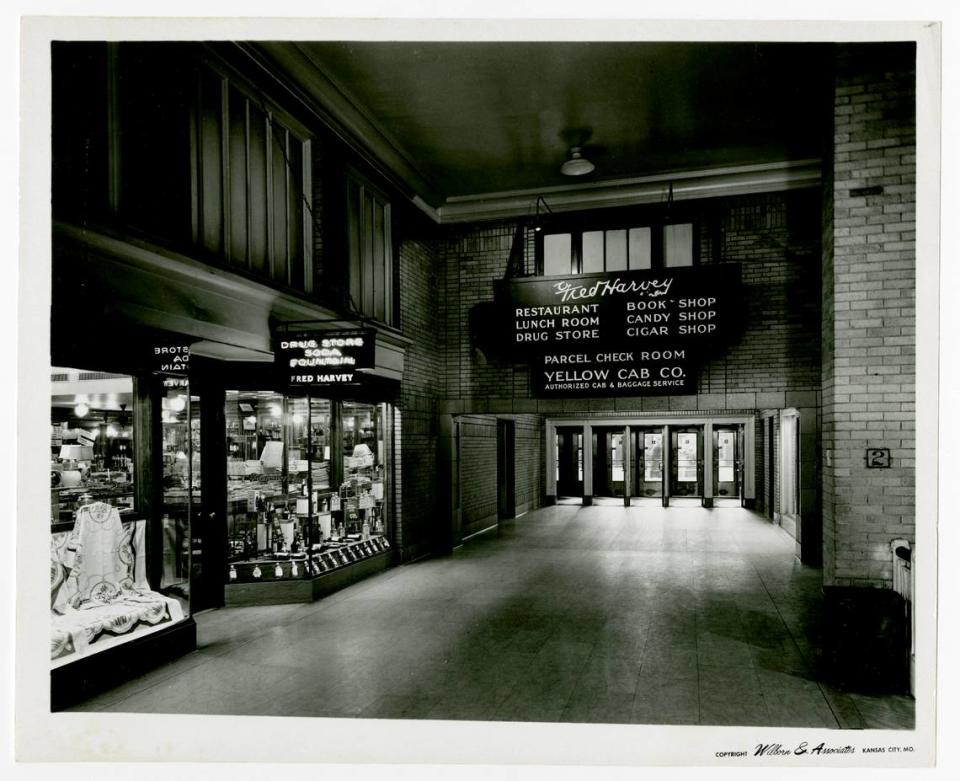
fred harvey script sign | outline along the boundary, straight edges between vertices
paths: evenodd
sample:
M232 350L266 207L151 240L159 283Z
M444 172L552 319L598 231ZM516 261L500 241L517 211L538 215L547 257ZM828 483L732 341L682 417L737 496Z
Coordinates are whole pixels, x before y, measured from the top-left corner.
M697 368L728 333L739 298L739 267L731 263L703 267L513 280L499 283L495 297L509 325L508 335L514 357L530 363L533 393L541 397L658 395L695 393Z

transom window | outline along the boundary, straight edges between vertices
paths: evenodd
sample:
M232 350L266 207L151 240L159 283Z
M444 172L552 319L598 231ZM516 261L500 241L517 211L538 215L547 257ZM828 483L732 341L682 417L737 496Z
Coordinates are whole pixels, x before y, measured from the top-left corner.
M696 243L696 231L694 223L670 223L596 228L590 227L538 233L537 250L537 265L539 273L546 276L555 276L691 266L697 262Z

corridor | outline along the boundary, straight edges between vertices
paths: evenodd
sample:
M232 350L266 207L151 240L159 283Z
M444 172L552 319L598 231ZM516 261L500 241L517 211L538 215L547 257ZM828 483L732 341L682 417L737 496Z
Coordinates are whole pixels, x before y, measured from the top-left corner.
M818 679L820 571L800 566L794 558L794 540L761 517L741 509L558 506L535 511L502 525L499 537L472 541L452 556L399 567L313 604L225 609L198 614L199 650L71 710L80 711L663 724L741 725L900 729L913 727L913 700L908 697L874 697L837 692Z

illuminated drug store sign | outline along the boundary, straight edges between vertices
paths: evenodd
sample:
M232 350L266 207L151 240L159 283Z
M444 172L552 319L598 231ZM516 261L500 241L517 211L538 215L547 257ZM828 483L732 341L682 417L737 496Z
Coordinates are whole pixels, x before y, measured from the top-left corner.
M163 373L185 376L189 373L190 359L190 347L187 342L178 343L155 344L150 346L149 362L151 370Z
M729 263L702 267L511 280L498 283L495 298L508 324L507 333L514 357L530 364L532 392L540 398L695 394L698 368L719 342L729 334L739 300L739 267Z
M375 332L369 329L351 329L289 333L279 334L276 339L275 350L275 364L289 386L326 387L359 384L358 370L373 368L375 361Z

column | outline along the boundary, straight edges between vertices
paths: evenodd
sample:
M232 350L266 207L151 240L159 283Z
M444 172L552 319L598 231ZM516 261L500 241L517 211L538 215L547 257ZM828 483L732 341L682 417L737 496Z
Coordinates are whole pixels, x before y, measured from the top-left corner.
M592 425L586 424L583 428L583 491L582 504L586 506L593 504L593 454Z
M702 506L706 508L713 508L714 482L713 457L713 425L711 420L704 424L702 455L702 461L703 465L702 474L702 487L703 493L702 502Z

